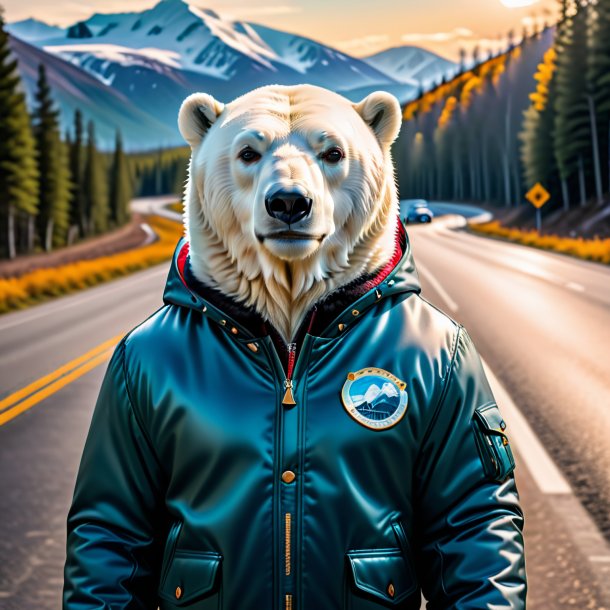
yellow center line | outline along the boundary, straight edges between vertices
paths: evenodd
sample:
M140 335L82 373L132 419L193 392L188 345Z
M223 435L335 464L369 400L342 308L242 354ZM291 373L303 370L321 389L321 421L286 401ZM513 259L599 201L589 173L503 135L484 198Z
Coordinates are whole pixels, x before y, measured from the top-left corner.
M0 427L6 423L86 373L111 357L116 344L124 337L123 333L103 343L59 368L51 373L37 380L0 401Z

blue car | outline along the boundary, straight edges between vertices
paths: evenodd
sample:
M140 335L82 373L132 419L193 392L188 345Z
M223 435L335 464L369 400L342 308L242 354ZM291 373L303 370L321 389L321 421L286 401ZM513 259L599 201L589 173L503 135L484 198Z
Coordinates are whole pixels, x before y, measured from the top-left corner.
M403 212L403 221L405 224L412 223L430 223L435 215L428 206L427 200L417 199L415 200L406 200L401 202L401 208L407 212Z

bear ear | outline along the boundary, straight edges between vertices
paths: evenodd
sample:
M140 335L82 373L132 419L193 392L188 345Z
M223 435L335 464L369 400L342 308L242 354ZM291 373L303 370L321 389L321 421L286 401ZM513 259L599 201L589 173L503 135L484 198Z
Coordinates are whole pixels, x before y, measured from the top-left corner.
M185 99L180 108L178 118L178 123L179 129L183 137L193 149L201 142L201 141L211 126L216 120L224 108L224 104L218 101L210 95L205 93L194 93Z
M385 91L374 91L358 103L353 104L354 109L359 113L362 118L371 128L383 147L389 147L391 143L395 140L400 130L402 119L402 113L399 102L395 96Z

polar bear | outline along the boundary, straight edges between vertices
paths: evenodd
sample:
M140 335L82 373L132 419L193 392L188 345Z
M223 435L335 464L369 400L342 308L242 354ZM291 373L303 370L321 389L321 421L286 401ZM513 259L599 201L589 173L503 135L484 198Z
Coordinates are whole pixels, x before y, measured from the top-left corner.
M207 93L195 93L186 99L179 110L178 127L192 150L185 196L184 222L193 272L198 280L255 309L273 324L288 344L310 307L332 290L385 265L394 252L398 198L390 146L400 132L401 111L397 98L384 91L373 92L357 103L322 87L305 84L261 86L224 105Z

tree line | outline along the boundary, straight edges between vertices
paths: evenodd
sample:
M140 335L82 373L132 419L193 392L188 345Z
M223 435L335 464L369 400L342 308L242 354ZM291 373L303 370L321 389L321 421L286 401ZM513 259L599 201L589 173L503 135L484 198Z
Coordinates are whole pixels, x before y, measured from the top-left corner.
M557 24L524 34L520 43L515 44L510 37L507 49L466 69L463 61L456 77L422 93L405 107L401 132L394 146L401 197L473 201L512 205L524 202L524 194L539 181L552 193L552 206L568 207L594 199L601 203L610 188L610 0L560 0L561 13Z
M37 84L32 111L28 111L16 60L12 56L2 14L0 13L0 136L0 258L9 258L41 250L48 251L119 226L129 220L128 204L132 196L134 181L118 131L114 151L111 155L100 152L96 146L94 121L85 122L80 111L75 111L72 130L62 137L58 110L54 104L44 65L39 66Z
M535 75L537 87L530 97L531 105L526 111L521 137L521 154L526 178L529 183L542 182L566 210L575 204L583 205L592 199L598 203L603 203L610 187L610 1L560 0L561 18L557 26L554 45L546 54Z

